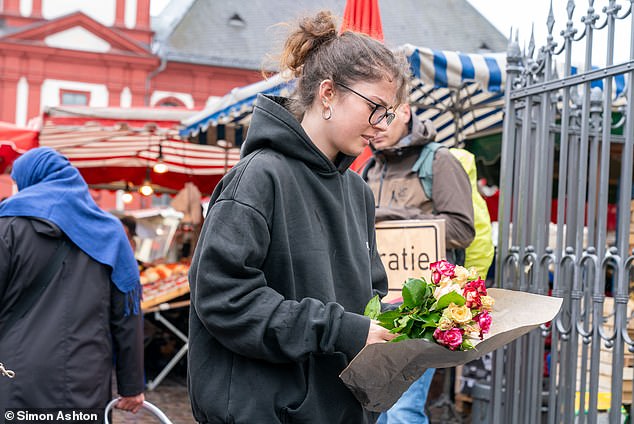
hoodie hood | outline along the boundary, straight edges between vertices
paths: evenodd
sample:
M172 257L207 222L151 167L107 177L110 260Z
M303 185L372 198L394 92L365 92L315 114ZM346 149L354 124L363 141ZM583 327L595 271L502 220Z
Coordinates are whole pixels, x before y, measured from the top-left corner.
M299 122L288 109L292 100L284 97L269 96L258 94L246 139L241 150L242 157L262 148L270 148L284 155L301 161L321 173L344 173L356 158L339 153L334 163L325 156L310 139Z
M379 152L390 155L391 154L410 147L420 147L425 145L434 140L436 136L436 132L435 128L430 120L420 120L413 114L410 120L411 130L409 134L401 139L398 143L391 147L380 151Z

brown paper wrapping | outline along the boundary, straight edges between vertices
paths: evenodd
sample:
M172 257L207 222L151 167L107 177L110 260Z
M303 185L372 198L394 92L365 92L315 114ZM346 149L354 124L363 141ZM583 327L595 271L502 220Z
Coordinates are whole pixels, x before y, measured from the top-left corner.
M491 288L486 291L496 300L492 313L492 322L490 333L481 341L474 341L475 349L468 351L453 351L435 343L417 339L391 343L384 343L368 345L357 355L340 375L344 383L367 410L378 412L386 411L393 405L415 380L419 378L427 368L446 368L464 364L500 348L554 318L560 309L563 299L517 291Z

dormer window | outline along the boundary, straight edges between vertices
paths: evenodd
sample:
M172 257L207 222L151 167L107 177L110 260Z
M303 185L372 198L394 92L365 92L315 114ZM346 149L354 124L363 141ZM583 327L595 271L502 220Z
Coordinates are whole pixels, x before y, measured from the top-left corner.
M232 15L228 22L229 25L235 27L243 27L247 24L239 14L235 13L236 14Z

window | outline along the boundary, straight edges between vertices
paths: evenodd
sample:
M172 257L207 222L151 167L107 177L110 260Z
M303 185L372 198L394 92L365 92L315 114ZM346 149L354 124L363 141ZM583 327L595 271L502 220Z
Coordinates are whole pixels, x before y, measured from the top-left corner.
M89 104L90 96L90 92L82 91L70 90L60 89L60 105L69 105L86 106Z
M163 98L157 102L156 102L155 106L160 107L171 107L186 108L186 105L179 99L175 97L171 96L165 98Z

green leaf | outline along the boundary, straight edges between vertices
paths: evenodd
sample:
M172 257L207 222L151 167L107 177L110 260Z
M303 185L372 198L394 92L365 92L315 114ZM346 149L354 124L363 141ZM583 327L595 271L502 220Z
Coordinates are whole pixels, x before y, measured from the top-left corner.
M382 326L389 329L393 328L397 326L395 322L403 315L397 310L390 310L392 311L387 311L381 314L376 318Z
M441 310L446 308L450 303L454 303L458 306L463 306L466 302L465 298L461 295L453 291L442 296L429 310Z
M427 285L425 281L420 279L408 278L404 285L402 289L403 305L408 307L413 308L422 304L425 299L425 295L427 290Z
M474 345L472 343L469 339L464 338L462 343L460 347L460 350L465 351L474 349Z
M398 342L403 340L407 340L412 339L406 334L402 334L391 340L391 342Z
M368 303L365 308L364 315L367 316L372 319L377 319L377 318L380 314L381 310L381 306L380 302L379 297L378 295L375 295Z
M432 326L436 328L440 319L441 315L439 312L435 312L427 315L423 317L423 323L424 321L426 327Z
M409 315L405 315L398 319L394 330L398 331L396 332L400 332L403 330L407 327L408 323L410 323L411 319Z
M435 339L433 338L433 334L435 330L435 328L427 328L420 336L421 339L424 339L435 343Z

